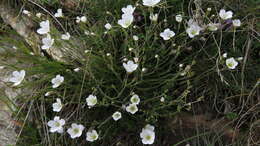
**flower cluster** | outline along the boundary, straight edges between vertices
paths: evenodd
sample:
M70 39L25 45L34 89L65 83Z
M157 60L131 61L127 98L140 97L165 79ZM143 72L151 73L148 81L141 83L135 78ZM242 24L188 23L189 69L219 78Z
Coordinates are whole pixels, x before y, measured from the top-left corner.
M231 20L234 12L221 9L216 20L207 22L199 20L195 17L187 19L183 12L174 15L174 23L176 23L180 26L185 24L183 32L184 33L177 31L177 27L172 26L172 24L168 25L167 18L163 19L165 23L162 26L158 19L160 12L154 13L161 6L160 4L161 0L142 0L142 5L128 5L121 9L122 13L121 18L116 20L121 29L117 29L127 33L131 32L131 34L127 34L127 39L119 43L132 42L125 45L126 50L123 50L122 61L119 66L119 70L123 70L127 81L121 79L121 74L115 73L121 83L125 85L122 91L118 92L120 99L122 95L127 100L114 101L113 97L104 100L101 95L107 96L106 93L94 91L90 94L88 89L87 97L84 97L84 103L82 107L88 107L88 110L95 110L104 105L119 103L121 105L116 105L117 109L110 108L113 110L112 111L107 119L113 119L113 123L119 123L123 121L125 117L138 115L145 111L142 105L146 103L145 98L130 91L131 95L130 99L128 99L129 93L126 93L125 89L136 85L139 83L134 83L137 79L145 77L142 75L149 71L146 65L145 59L159 62L159 59L164 57L160 52L156 52L149 58L141 57L146 51L139 51L143 46L149 49L150 44L139 45L141 41L149 38L150 36L137 33L138 26L133 26L133 29L126 29L132 25L140 7L144 7L148 12L147 18L150 26L160 26L158 31L157 31L151 35L155 34L154 40L158 39L162 44L162 46L172 45L175 48L182 48L174 41L183 36L187 39L192 38L194 40L207 33L214 34L220 29L223 29L229 19L232 24L234 29L242 25L239 19ZM78 122L71 122L69 127L66 127L66 122L69 123L67 119L56 115L62 113L69 103L66 103L67 99L59 96L60 98L56 97L54 103L52 103L52 111L56 114L53 119L48 121L47 125L51 128L48 130L52 133L64 133L64 131L73 139L81 137L85 129L86 132L86 141L93 142L99 139L99 132L92 128L97 127L94 123L87 131L86 127ZM52 48L54 44L58 39L54 40L54 35L51 31L50 23L49 19L39 22L40 28L37 29L37 33L43 36L41 50L48 50ZM64 78L65 75L56 74L49 82L51 83L51 91L46 92L44 97L48 98L64 86L66 86ZM149 124L147 124L140 133L140 137L143 144L153 144L155 140L155 127ZM232 57L227 58L227 52L220 57L224 68L233 70L237 67L241 59ZM14 71L11 78L9 80L15 86L20 85L24 79L25 75L25 70ZM101 34L104 36L108 37L112 36L117 26L106 20L101 27L105 30ZM176 65L180 72L179 76L184 76L188 75L192 65L181 63ZM88 25L90 21L89 17L82 15L76 17L76 23L81 26ZM59 36L63 42L70 42L72 40L70 33L65 31ZM100 37L100 33L90 30L82 30L89 37ZM62 9L58 9L54 15L55 19L65 19ZM168 103L168 97L160 95L158 100L160 105ZM83 71L84 69L80 67L72 67L72 73ZM114 55L112 52L105 52L104 58L109 58ZM86 54L91 53L90 48L85 49ZM24 10L22 14L31 15L28 11ZM175 49L168 52L172 54L177 54ZM37 17L42 18L40 12ZM111 82L111 86L114 90L114 86ZM117 70L113 68L114 73ZM115 89L115 93L119 90ZM164 50L164 47L159 48ZM134 46L136 43L138 47ZM126 40L130 37L130 40ZM128 94L125 96L122 94ZM155 44L154 42L151 46ZM133 59L128 59L128 57Z

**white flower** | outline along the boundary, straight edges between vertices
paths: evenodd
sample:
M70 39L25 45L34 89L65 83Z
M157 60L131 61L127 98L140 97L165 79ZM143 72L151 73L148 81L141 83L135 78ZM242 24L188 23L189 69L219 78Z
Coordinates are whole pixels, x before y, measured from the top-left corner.
M47 34L47 37L43 38L42 41L43 45L40 47L44 50L48 50L47 49L51 48L54 43L54 38L53 40L49 34Z
M58 9L56 13L53 15L58 18L59 17L63 17L62 9Z
M80 68L76 68L72 70L75 72L79 72Z
M108 30L110 30L112 27L110 23L107 23L107 25L106 23L104 27Z
M135 64L133 61L129 60L127 63L123 63L123 66L128 73L131 73L137 69L138 65L139 64Z
M238 19L236 19L232 21L234 27L240 27L241 25L241 21Z
M27 10L23 10L22 13L30 17L31 16L31 12Z
M50 128L51 126L50 131L51 133L58 132L59 133L63 133L63 127L61 126L65 125L65 120L64 119L60 119L60 117L59 116L55 116L54 119L55 120L50 120L47 124Z
M209 23L208 26L207 26L210 31L216 31L220 25L219 23Z
M57 76L51 80L52 85L53 83L52 87L55 88L59 87L62 83L64 81L64 77L58 74L59 75L55 75Z
M144 6L153 7L158 4L161 0L143 0L143 4Z
M87 135L86 140L92 142L98 139L99 135L98 135L96 130L92 130L88 131L86 135Z
M147 125L143 128L141 133L140 134L141 140L142 138L142 143L145 144L153 144L155 139L155 137L154 126L147 124L149 125Z
M21 85L21 83L23 80L25 76L25 70L23 70L19 71L21 72L17 71L12 72L12 76L9 80L9 81L14 83L13 86L18 86L20 83Z
M138 41L139 39L137 35L133 35L133 40Z
M40 22L40 27L37 31L38 34L46 34L50 32L50 27L49 20L44 21Z
M0 66L0 70L5 68L5 66Z
M243 57L238 57L237 59L238 61L242 61L243 59Z
M66 34L62 34L61 37L61 39L65 40L69 40L71 36L70 35L68 32Z
M226 20L232 18L233 12L231 11L227 11L223 9L221 9L219 13L219 15L221 19Z
M133 60L134 58L135 63L137 63L139 59L138 57L134 57ZM129 49L130 49L130 48L129 47ZM132 49L133 51L133 48Z
M130 100L132 104L134 104L138 105L140 103L140 99L138 95L136 94L134 94L131 98Z
M198 24L192 20L189 20L189 24L188 22L189 27L186 29L186 33L188 33L189 37L192 38L200 34L200 31L203 29L199 26L198 25Z
M37 12L36 17L41 18L42 14L43 13L38 13Z
M151 13L149 17L151 21L157 21L158 19L158 14L155 14Z
M221 56L224 58L227 58L227 53L225 53Z
M138 110L138 108L136 104L130 104L126 107L126 111L132 114L135 114Z
M180 23L181 21L182 23L182 15L179 14L175 16L175 20Z
M91 94L86 98L87 105L90 107L92 107L97 104L97 97Z
M238 64L238 62L232 57L228 59L226 59L226 64L229 69L235 69Z
M160 100L161 102L165 102L165 98L163 97L161 97Z
M48 96L52 94L52 92L50 91L48 92L47 92L43 95L47 97Z
M124 28L125 28L129 27L132 23L134 19L133 15L131 14L123 14L122 17L122 19L118 20L118 24L120 25Z
M83 131L85 127L83 125L79 124L72 123L74 124L71 125L71 129L70 127L67 131L72 139L79 137L82 135L82 131Z
M114 113L113 112L112 118L116 121L120 119L121 119L122 115L121 112L117 111Z
M62 108L62 106L61 99L59 98L57 98L55 103L52 104L53 110L55 112L60 112Z
M131 5L127 5L127 7L124 7L121 9L124 14L131 14L132 15L134 13L135 7L134 7Z
M87 19L86 16L80 16L82 17L77 16L76 19L76 23L80 23L81 22L86 23Z
M161 32L160 35L164 40L168 40L174 36L175 36L175 33L168 28L163 31L165 32Z
M155 127L152 125L148 124L143 128L149 130L154 131Z

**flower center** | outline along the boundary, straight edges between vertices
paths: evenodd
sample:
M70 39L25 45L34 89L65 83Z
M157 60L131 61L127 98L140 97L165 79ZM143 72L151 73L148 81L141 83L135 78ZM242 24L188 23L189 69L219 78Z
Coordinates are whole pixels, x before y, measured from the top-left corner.
M91 137L92 139L96 139L96 135L92 135Z
M148 140L151 140L151 136L149 135L148 134L145 138Z
M137 98L133 98L133 102L135 103L139 101L138 100Z
M194 28L191 32L192 35L196 35L197 32Z
M79 133L79 129L78 128L74 128L73 131L75 134L78 133Z
M55 122L55 126L58 127L60 126L60 123L59 122Z
M135 109L134 105L133 107L132 105L130 108L131 111L134 111Z
M231 67L235 64L231 63L228 63L227 66L229 67Z

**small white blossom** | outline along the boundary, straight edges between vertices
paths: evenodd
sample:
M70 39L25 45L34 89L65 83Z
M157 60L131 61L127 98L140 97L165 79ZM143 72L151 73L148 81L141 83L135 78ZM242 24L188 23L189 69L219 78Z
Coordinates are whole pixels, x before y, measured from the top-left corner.
M126 62L128 63L123 63L123 66L128 73L131 73L137 69L138 65L139 64L135 64L133 61L129 60L129 61Z
M128 49L130 52L134 50L134 48L130 48Z
M81 23L79 22L86 23L87 19L87 17L85 16L80 16L82 17L78 16L76 18L76 23Z
M60 112L62 108L62 106L61 99L59 98L57 98L55 103L52 104L53 110L55 112Z
M142 143L145 144L152 144L154 143L155 137L154 126L148 124L148 125L145 126L142 130L140 134L141 140L142 138Z
M87 141L92 142L98 139L99 135L98 135L96 130L93 129L93 130L88 131L86 135L87 135L86 139Z
M55 116L54 119L55 120L50 120L47 124L50 128L50 132L52 133L56 132L61 133L63 133L63 125L65 125L65 120L64 119L60 119L60 117L59 116Z
M175 37L175 33L168 28L163 31L165 32L161 32L160 35L164 40L168 40L172 38L174 35Z
M134 104L138 105L140 103L140 99L138 95L136 94L134 94L131 98L130 100L132 104Z
M85 31L84 32L85 35L90 35L90 31L87 30Z
M202 29L198 24L191 19L190 19L188 23L188 27L189 26L186 30L186 34L187 32L190 38L194 38L196 36L200 34L200 32Z
M0 70L5 68L5 66L0 66Z
M50 32L50 27L49 20L44 21L40 22L40 27L41 28L37 29L37 33L43 35L41 34L46 34Z
M59 17L63 17L62 9L58 9L56 13L53 15L58 18Z
M181 21L182 23L182 15L179 14L175 16L175 20L180 23Z
M229 69L235 69L238 64L238 62L232 57L228 59L226 59L226 64Z
M236 19L232 21L234 27L240 27L241 25L241 21L238 19Z
M213 31L217 31L217 30L220 25L219 23L209 23L207 27L208 27L208 30Z
M46 34L48 35L44 38L42 40L43 46L42 44L41 49L46 50L51 48L54 43L54 38L53 40L49 34Z
M138 41L139 39L137 35L133 35L133 40Z
M36 17L41 18L42 14L43 13L36 13Z
M137 63L139 59L138 57L135 57L133 58L135 63ZM133 49L132 48L132 50L133 50Z
M143 4L144 6L153 7L157 5L161 0L143 0Z
M238 57L237 59L238 61L242 61L243 59L243 57Z
M165 98L163 97L161 97L160 100L161 102L165 102Z
M108 30L110 30L112 27L110 23L106 23L104 27Z
M79 72L80 68L76 68L72 70L75 72Z
M64 81L64 77L58 74L59 75L55 75L57 76L51 80L52 85L53 83L52 87L55 88L59 87L63 82Z
M134 13L135 7L134 7L131 5L126 5L128 6L124 7L121 9L124 14L131 14L132 15Z
M158 19L158 14L155 14L151 13L149 17L151 21L157 21Z
M71 129L70 127L67 131L71 138L73 139L81 136L82 135L82 131L83 131L85 127L83 125L79 124L72 123L74 124L71 125Z
M224 58L227 58L227 53L225 53L221 56Z
M9 78L9 81L14 83L13 86L18 86L20 83L21 85L21 83L23 80L25 76L25 70L20 70L22 71L16 71L12 72L12 76L13 77Z
M61 39L65 40L69 40L71 36L70 35L68 32L66 34L62 34L61 37Z
M126 107L126 111L132 114L135 114L138 110L138 108L136 104L130 104Z
M27 10L23 10L22 13L30 17L31 16L31 12Z
M232 18L233 14L233 12L231 11L227 11L223 9L221 9L219 13L219 15L221 19L226 20Z
M154 131L155 127L152 125L148 124L143 128L149 130Z
M209 7L208 9L207 7L207 11L211 11L213 9Z
M50 91L48 92L47 92L43 95L46 96L47 98L47 96L51 95L52 92Z
M120 119L121 119L122 115L121 112L117 111L114 113L113 112L112 118L116 121Z
M118 24L124 28L125 28L129 27L132 23L134 19L133 15L131 14L123 14L122 17L122 19L118 20Z
M97 104L97 97L91 94L86 98L87 105L90 107L92 107Z

